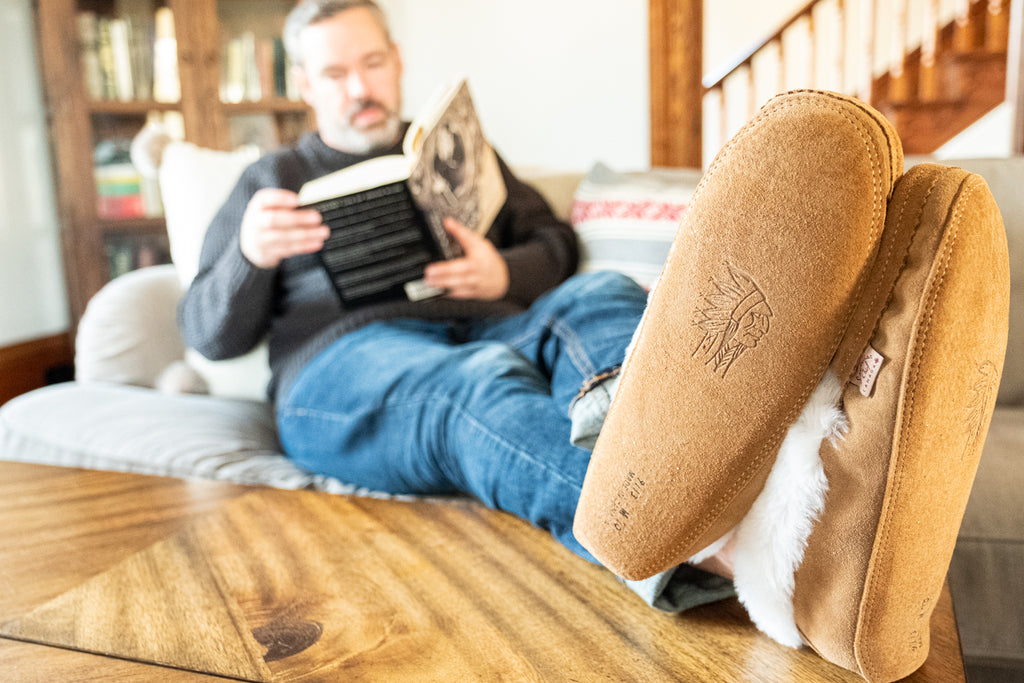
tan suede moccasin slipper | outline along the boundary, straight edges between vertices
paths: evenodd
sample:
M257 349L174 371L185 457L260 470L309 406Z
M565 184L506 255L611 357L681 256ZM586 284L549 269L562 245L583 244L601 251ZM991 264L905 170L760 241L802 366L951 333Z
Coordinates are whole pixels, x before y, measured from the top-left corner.
M678 564L719 540L743 518L764 486L786 432L826 373L859 303L878 252L888 198L902 170L902 151L896 133L878 113L856 100L831 93L799 91L776 97L721 150L695 193L624 364L621 382L595 447L573 527L577 538L606 566L627 579L642 579Z
M793 621L803 640L828 659L873 681L892 681L909 675L925 661L929 648L929 622L946 575L994 407L1006 348L1009 311L1009 269L1005 232L994 200L983 178L960 169L931 164L912 168L897 184L889 209L882 259L898 270L894 287L873 293L884 309L866 301L857 323L872 331L861 363L841 397L849 428L844 438L824 443L819 456L828 491L795 576L792 599ZM755 562L740 575L765 574L763 558L736 559ZM755 621L772 620L753 609Z

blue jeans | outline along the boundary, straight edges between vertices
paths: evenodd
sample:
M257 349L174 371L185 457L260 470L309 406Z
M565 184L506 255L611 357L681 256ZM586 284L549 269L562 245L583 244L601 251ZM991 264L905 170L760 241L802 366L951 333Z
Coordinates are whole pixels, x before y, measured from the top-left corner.
M475 321L460 325L407 319L370 324L341 338L311 362L301 374L276 412L283 448L301 467L377 491L420 494L470 493L488 506L514 514L550 531L564 546L591 561L595 560L572 536L572 522L591 452L570 444L569 405L585 381L619 365L646 304L646 292L627 277L609 273L577 275L536 301L527 312L509 318Z

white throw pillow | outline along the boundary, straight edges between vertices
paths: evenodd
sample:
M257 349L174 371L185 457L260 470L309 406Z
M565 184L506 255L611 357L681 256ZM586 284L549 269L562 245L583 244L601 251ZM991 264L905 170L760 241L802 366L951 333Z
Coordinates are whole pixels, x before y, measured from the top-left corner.
M203 148L187 142L172 142L164 149L159 170L159 179L165 211L172 258L184 288L188 286L197 273L200 252L207 227L234 187L243 170L258 158L258 152L245 148L233 153Z
M243 170L258 157L258 152L248 149L230 152L202 148L188 142L173 142L164 149L159 172L159 177L172 258L183 287L187 288L197 273L201 248L207 227L234 187ZM265 341L246 355L226 361L210 361L192 349L186 349L186 362L207 382L210 395L257 400L266 400L266 388L270 378L267 345Z
M581 250L580 272L611 270L626 274L645 287L650 288L660 273L682 216L703 173L698 169L657 169L624 173L615 171L600 162L588 172L576 191L571 220L580 240Z

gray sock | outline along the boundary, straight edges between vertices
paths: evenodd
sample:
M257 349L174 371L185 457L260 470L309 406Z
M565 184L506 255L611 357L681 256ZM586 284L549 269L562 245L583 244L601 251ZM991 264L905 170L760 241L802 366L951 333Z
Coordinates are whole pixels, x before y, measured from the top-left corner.
M603 424L621 376L617 373L585 389L583 393L572 402L569 409L569 415L571 422L570 440L576 446L590 450L594 448L598 434Z
M725 578L686 564L682 564L643 580L622 580L625 585L635 592L649 605L664 612L680 612L690 608L732 597L736 595L732 580Z

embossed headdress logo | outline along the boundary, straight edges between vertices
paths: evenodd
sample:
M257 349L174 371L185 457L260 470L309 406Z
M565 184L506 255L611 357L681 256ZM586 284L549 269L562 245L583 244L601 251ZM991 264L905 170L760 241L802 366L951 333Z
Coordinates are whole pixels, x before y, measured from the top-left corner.
M986 360L977 364L975 374L966 405L962 413L962 420L967 436L967 442L961 457L962 461L969 458L979 446L979 441L984 442L983 427L987 416L991 413L999 383L999 372L995 364L990 361Z
M698 308L694 314L693 324L704 332L704 337L692 355L701 358L719 377L724 377L735 361L747 350L756 347L759 341L768 333L773 313L763 292L749 275L731 264L726 264L727 276L711 280L714 291L704 294Z

